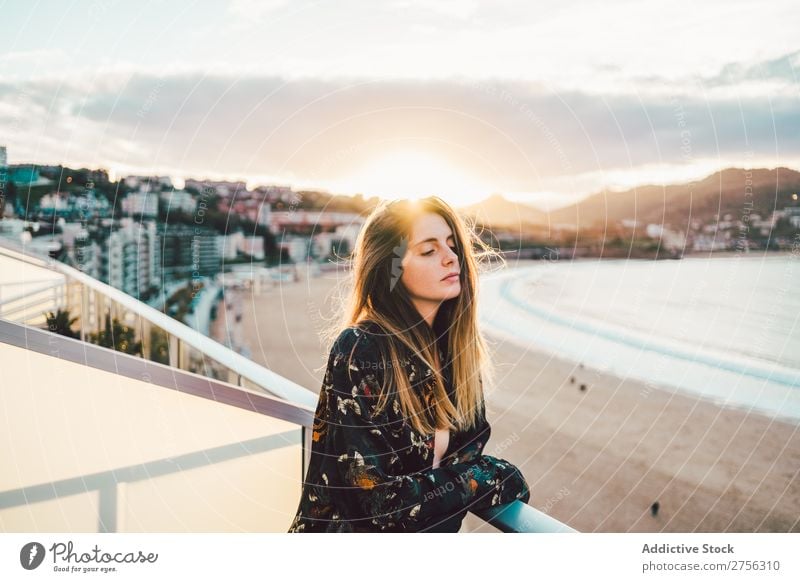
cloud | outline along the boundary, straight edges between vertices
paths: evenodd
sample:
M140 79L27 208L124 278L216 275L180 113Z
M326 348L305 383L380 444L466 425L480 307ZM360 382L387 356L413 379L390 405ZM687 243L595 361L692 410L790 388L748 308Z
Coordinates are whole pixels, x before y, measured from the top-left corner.
M708 84L713 86L722 85L735 85L749 81L781 81L789 84L796 85L800 79L800 50L776 58L750 65L739 63L729 63L722 68L719 74L709 79Z
M579 91L559 92L529 81L448 79L435 80L289 79L277 76L231 76L190 73L159 76L144 74L110 76L97 83L83 84L40 81L0 86L0 130L6 131L11 161L75 162L129 170L171 172L187 175L267 176L290 183L338 183L386 154L400 150L422 151L499 192L551 191L555 185L567 192L572 176L589 176L600 181L604 172L611 174L642 167L708 164L708 160L737 161L745 158L800 159L800 126L795 97L706 98L702 93L597 95ZM797 52L757 65L728 69L701 82L746 80L761 70L788 81Z

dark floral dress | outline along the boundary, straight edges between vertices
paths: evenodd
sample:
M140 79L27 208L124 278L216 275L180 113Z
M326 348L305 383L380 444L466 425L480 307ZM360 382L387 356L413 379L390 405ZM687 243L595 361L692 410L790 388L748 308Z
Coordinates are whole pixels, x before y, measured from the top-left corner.
M311 456L298 510L288 532L457 532L468 510L508 503L516 499L528 502L530 495L528 485L519 470L507 461L483 454L492 430L483 413L475 429L450 434L449 445L437 468L433 468L434 434L420 435L402 415L396 394L381 413L374 414L385 367L379 347L383 332L375 323L368 322L345 329L336 340L330 354L313 424ZM433 396L433 371L417 357L406 352L401 364L414 390L420 390L427 403ZM453 394L449 359L445 357L442 371L451 399ZM351 350L354 356L349 368L347 362Z

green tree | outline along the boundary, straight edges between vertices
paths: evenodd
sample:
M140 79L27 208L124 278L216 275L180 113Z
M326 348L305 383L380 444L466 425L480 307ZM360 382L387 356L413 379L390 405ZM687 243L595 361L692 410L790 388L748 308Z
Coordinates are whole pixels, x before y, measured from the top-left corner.
M89 335L89 341L95 344L129 354L138 355L142 355L142 341L136 341L136 336L134 328L124 325L117 318L112 319L109 311L105 318L105 325L103 330Z
M159 329L153 328L151 331L151 353L150 358L152 361L169 365L169 341L167 333Z
M80 333L72 330L72 326L78 319L78 317L70 317L70 313L69 310L63 310L59 307L56 312L57 313L49 312L45 313L47 327L51 332L68 337L77 339L80 337Z

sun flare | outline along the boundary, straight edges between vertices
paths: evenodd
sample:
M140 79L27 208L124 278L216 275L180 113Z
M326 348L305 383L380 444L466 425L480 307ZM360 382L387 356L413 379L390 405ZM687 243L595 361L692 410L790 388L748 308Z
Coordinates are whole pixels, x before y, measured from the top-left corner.
M399 151L383 155L367 162L353 173L342 186L353 193L362 193L368 196L376 195L383 198L401 198L418 199L431 195L436 195L457 206L468 205L487 197L487 189L479 182L468 177L464 172L445 161L432 155L415 151Z

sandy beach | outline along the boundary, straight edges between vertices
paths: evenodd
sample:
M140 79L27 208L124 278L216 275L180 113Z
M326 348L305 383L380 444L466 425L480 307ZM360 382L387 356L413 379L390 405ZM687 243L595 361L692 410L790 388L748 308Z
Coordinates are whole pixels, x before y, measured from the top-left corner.
M486 453L505 458L519 466L532 487L531 505L584 532L800 532L800 432L795 424L780 422L757 413L726 408L672 390L614 376L489 336L497 371L496 388L486 395L492 434ZM226 297L242 313L239 324L221 308L213 334L245 343L253 360L318 393L328 355L319 334L336 307L332 296L341 289L335 272L309 279L302 277L298 283L279 283L255 296L251 291L234 291ZM491 532L497 530L469 514L461 532ZM659 507L655 516L650 508L657 500Z

